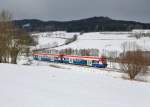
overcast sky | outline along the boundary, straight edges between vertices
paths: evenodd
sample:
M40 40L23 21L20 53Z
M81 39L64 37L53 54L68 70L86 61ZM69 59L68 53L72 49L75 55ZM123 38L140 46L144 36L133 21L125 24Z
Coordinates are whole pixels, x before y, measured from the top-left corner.
M45 20L55 20L64 21L78 19L91 17L96 16L106 16L110 17L114 19L131 20L145 22L150 23L150 0L0 0L0 9L6 9L13 13L15 19L24 19L28 18L33 19L33 18Z

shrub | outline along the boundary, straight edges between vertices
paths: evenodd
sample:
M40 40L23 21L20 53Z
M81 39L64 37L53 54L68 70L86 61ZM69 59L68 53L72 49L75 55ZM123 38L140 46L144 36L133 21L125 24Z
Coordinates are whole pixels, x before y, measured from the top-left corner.
M146 62L147 62L146 59L146 58L141 50L134 50L132 51L128 51L123 54L122 55L120 59L120 66L121 70L122 70L127 73L128 73L128 74L130 78L130 79L134 79L136 76L138 74L142 72L146 72L148 68L148 66Z

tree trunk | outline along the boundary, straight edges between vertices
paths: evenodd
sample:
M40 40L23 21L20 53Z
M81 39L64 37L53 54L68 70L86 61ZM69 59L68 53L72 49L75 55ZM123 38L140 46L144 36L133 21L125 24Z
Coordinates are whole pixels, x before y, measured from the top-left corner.
M0 63L2 63L2 57L0 55Z
M11 63L13 64L17 64L17 56L13 56L12 58L11 56Z
M17 58L19 51L18 50L14 48L14 49L11 50L11 63L13 64L17 64Z

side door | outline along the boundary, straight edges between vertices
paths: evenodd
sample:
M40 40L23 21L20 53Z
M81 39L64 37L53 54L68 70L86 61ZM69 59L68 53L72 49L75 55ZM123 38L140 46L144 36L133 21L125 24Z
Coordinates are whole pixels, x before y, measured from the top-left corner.
M87 64L88 66L92 66L92 60L87 60Z
M73 59L71 58L69 58L69 63L73 64L71 63L73 63Z

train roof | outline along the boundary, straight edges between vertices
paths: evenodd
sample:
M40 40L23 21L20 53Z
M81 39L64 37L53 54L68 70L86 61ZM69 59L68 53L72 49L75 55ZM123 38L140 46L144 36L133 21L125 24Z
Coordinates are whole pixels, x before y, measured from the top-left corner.
M84 56L70 55L59 54L55 54L41 53L32 53L35 55L42 55L53 56L60 57L61 56L70 58L83 59L92 59L99 60L106 59L104 57L92 56Z
M103 57L93 56L83 56L71 55L64 55L64 57L77 58L92 59L98 59L98 60L102 58Z

